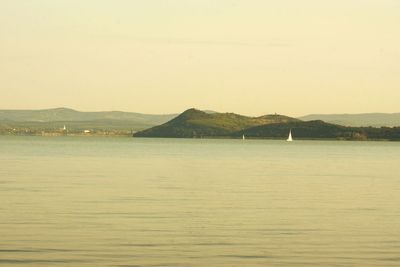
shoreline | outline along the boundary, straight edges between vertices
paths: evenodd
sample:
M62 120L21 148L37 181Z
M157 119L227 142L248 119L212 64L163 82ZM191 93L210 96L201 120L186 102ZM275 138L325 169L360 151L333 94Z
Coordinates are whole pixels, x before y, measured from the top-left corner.
M83 137L88 137L86 138L95 137L114 137L123 138L146 139L170 139L174 140L179 139L186 139L191 140L195 139L220 140L238 140L243 142L250 141L264 140L281 141L286 141L286 138L262 137L246 137L246 140L242 140L242 138L238 137L209 136L205 137L149 137L136 137L131 134L100 134L102 133L94 134L96 133L88 134L83 134L78 133L74 134L59 134L54 133L50 134L0 134L0 137L4 136L27 137ZM295 138L293 142L300 141L335 141L370 142L400 142L400 140L382 139L356 139L334 138Z

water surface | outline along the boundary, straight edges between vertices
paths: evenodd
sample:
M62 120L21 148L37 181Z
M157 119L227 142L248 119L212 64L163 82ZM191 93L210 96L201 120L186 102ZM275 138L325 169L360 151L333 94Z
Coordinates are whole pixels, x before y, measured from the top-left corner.
M400 266L400 143L384 142L297 141L289 143L283 141L249 140L159 139L75 137L2 137L0 139L0 266L234 266Z

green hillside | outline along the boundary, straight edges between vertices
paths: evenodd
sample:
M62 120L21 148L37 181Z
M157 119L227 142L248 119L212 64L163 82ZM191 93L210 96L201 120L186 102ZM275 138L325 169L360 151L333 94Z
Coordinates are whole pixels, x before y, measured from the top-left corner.
M198 110L192 108L184 112L180 115L168 122L164 124L137 133L133 136L140 137L179 137L184 138L216 136L230 136L234 133L251 127L268 124L275 123L294 122L299 120L281 115L269 115L258 117L249 117L231 113L208 113Z
M320 120L312 121L304 121L280 115L269 115L258 117L248 117L232 113L208 113L194 109L189 109L167 123L134 134L135 137L162 137L185 138L219 137L234 138L240 138L243 134L248 138L257 138L286 139L291 129L295 139L328 139L351 140L400 140L400 127L394 128L384 127L380 128L366 127L348 127L324 122Z
M290 130L292 130L293 138L302 139L331 139L354 140L400 140L400 127L389 128L389 127L376 128L370 127L349 127L328 123L318 120L316 121L310 121L302 122L304 121L265 125L249 128L234 134L234 136L240 136L243 134L250 138L274 138L283 139L287 137Z
M292 133L295 138L306 139L324 139L343 139L362 138L362 133L355 128L348 127L332 124L326 123L322 121L311 121L307 122L299 121L298 122L282 123L267 125L263 125L246 129L242 131L235 133L236 136L240 136L244 133L247 137L260 138L276 138L283 139L287 137L290 130L292 130Z

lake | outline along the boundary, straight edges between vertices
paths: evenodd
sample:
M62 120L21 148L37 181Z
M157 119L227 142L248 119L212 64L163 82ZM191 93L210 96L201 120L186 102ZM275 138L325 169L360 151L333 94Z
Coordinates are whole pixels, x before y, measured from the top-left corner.
M156 139L89 137L36 137L0 136L0 266L205 266L364 266L400 266L400 142L298 141L291 143L283 141L259 140Z

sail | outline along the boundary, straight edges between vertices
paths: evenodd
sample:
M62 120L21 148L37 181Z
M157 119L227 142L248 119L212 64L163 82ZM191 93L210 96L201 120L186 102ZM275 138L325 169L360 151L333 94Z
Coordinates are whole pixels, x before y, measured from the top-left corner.
M242 139L245 140L245 135L243 133Z
M290 129L289 135L287 141L289 142L293 141L292 136L291 130Z

